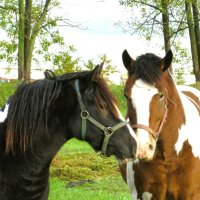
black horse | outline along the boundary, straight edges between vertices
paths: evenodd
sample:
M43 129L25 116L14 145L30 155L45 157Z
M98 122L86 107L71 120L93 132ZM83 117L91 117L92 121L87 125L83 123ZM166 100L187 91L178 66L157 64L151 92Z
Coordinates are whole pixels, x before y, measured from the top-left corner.
M66 141L73 137L86 141L97 151L102 151L102 154L106 156L115 155L117 159L121 160L128 159L134 159L136 153L137 145L134 133L130 128L126 121L123 121L116 105L116 100L109 90L104 80L99 76L102 69L102 65L98 66L92 71L88 71L65 74L61 76L56 76L52 71L45 71L46 79L36 81L33 83L24 83L19 86L16 91L10 98L5 107L8 111L7 115L0 121L0 200L44 200L48 199L49 187L49 170L50 164L55 155Z

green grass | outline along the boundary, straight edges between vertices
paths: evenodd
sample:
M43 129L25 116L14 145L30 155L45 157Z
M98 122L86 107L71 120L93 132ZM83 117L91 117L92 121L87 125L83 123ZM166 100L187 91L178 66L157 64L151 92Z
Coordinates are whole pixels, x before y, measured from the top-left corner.
M127 103L125 98L124 95L124 86L122 85L110 85L110 88L115 97L118 99L119 103L119 107L121 112L122 112L123 116L125 116L126 112L126 107Z
M116 200L121 200L130 199L130 195L127 186L123 181L121 176L119 172L118 164L115 158L112 157L105 159L96 154L90 146L85 142L79 141L75 139L72 139L64 145L55 158L52 163L51 168L51 186L50 195L49 199L55 200L55 195L57 200L71 199L82 200L86 199L88 200L92 199L99 200L103 199ZM93 183L87 183L70 188L66 186L72 182L78 183L82 180L88 180Z
M130 196L126 189L126 186L121 184L122 180L119 178L111 178L99 181L98 180L93 183L87 183L81 186L78 186L74 188L68 188L66 183L56 178L51 178L51 188L50 193L49 200L53 200L57 199L62 200L68 199L66 200L92 200L96 199L101 200L126 200L130 199Z

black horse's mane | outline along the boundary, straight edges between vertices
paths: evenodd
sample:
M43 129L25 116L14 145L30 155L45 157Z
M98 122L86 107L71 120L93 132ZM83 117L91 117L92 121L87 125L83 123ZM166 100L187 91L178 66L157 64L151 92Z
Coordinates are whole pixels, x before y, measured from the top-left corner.
M87 75L89 71L70 73L61 76L57 76L51 71L46 71L45 73L46 79L37 81L30 83L25 82L20 85L12 96L10 102L9 111L7 119L7 128L5 138L5 150L7 153L14 152L18 149L22 152L26 152L26 151L31 143L31 137L39 131L41 135L47 133L48 108L57 98L62 92L62 81L69 81L75 79L79 79ZM117 101L108 88L105 80L98 76L94 81L94 93L93 100L98 107L103 107L111 111L115 116L117 112L115 105ZM39 125L44 124L42 127Z
M160 57L156 56L156 55L151 53L147 53L136 58L134 64L129 72L129 74L134 74L136 79L141 79L146 82L150 84L154 84L155 82L159 80L162 74L161 67L160 67L162 63L160 62L162 61Z

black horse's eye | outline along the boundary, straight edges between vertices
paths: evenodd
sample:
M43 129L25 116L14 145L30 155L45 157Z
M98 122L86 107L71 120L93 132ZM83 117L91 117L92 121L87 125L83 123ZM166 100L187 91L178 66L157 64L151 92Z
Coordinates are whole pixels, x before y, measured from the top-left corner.
M124 95L127 100L128 100L132 99L125 93Z
M129 98L131 97L127 94L129 94L128 90L125 89L124 91L124 95L127 100L131 99Z

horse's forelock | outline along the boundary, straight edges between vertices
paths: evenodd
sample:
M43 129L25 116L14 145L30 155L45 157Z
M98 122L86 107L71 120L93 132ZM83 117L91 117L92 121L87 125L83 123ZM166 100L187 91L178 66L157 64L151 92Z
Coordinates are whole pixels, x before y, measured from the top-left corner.
M130 72L130 74L134 74L134 75L136 79L140 79L144 81L149 84L155 84L160 78L162 74L161 65L161 58L153 54L149 53L148 53L137 57L137 58Z

